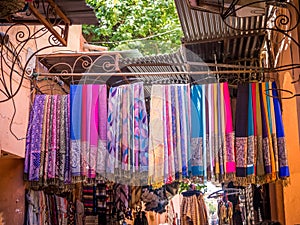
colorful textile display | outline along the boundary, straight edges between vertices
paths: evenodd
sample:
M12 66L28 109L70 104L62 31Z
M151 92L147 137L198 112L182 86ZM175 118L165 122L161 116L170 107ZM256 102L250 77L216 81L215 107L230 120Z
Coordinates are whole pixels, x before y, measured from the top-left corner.
M234 178L236 170L234 148L234 132L232 122L232 117L228 83L222 83L220 84L196 85L191 86L191 158L189 162L191 176L201 176L207 179L207 174L210 178L215 176L219 180Z
M207 211L204 199L203 200L203 195L201 194L198 196L195 194L191 195L187 196L183 195L183 198L180 207L180 224L183 225L190 225L188 224L197 225L204 225L208 224L208 218Z
M106 85L91 85L70 85L70 107L71 121L70 125L71 133L71 159L72 177L86 177L92 179L96 178L97 175L102 176L105 168L106 144L106 129L107 107L107 97L106 92L107 88Z
M188 176L188 162L190 151L190 100L189 102L190 89L188 85L153 85L151 92L150 118L149 125L149 171L148 175L150 184L156 187L160 187L165 183L170 183L178 179Z
M118 87L114 87L110 88L108 102L108 108L107 149L108 150L106 172L107 177L113 180L118 179L129 179L133 177L146 185L147 181L146 175L148 170L148 122L144 96L143 83L135 83L128 85L122 85Z
M40 184L62 184L71 182L70 167L70 162L69 158L70 154L69 144L69 112L68 108L69 100L69 95L37 95L34 101L32 109L30 113L30 122L28 127L26 145L25 169L24 170L26 180L39 183Z
M239 84L238 91L236 117L236 146L237 168L237 182L241 185L245 185L253 183L263 183L273 181L279 178L285 178L289 176L285 146L280 144L284 142L284 137L280 105L277 96L278 96L275 83L267 82L261 83ZM280 165L283 165L285 171L283 175L280 174ZM281 138L283 142L279 142L277 138Z
M68 199L61 197L57 195L49 194L44 193L43 191L39 191L29 190L26 194L26 206L27 204L26 210L25 223L23 224L30 225L42 225L46 224L53 225L63 225L72 224L73 219L71 215L74 211L76 217L77 224L83 224L83 207L82 203L78 200L76 202L76 209L70 212L69 208L72 204Z

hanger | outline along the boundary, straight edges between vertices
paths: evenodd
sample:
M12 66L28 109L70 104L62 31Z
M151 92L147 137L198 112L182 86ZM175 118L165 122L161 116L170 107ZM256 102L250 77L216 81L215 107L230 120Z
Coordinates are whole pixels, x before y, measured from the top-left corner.
M241 192L241 189L233 188L226 188L219 190L212 193L207 197L210 198L218 198L224 196L225 192L227 196L232 195L241 194L242 190ZM231 192L232 190L234 192ZM230 192L228 192L229 190Z
M300 93L296 93L296 94L289 90L279 88L275 89L271 88L272 89L266 89L264 94L269 97L273 98L284 99L292 99L292 98L300 96ZM272 95L274 94L269 95L271 94L267 94L269 93L267 92L272 93L268 91L272 91L275 90L281 92L285 92L289 94L290 94L290 96L284 97L279 97L279 95L275 96Z

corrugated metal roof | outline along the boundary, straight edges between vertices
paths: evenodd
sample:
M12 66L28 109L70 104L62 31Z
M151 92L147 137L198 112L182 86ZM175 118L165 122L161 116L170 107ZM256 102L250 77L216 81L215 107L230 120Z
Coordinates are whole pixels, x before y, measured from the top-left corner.
M91 24L96 25L99 23L94 11L93 8L86 4L85 0L55 0L56 3L66 15L70 20L72 24Z
M90 6L86 4L85 0L55 0L54 2L58 5L61 11L68 17L72 24L91 24L96 25L99 23L94 11ZM21 12L12 15L9 21L5 18L0 18L0 23L6 23L10 22L17 23L40 24L40 21L33 15L27 12ZM49 5L47 1L43 1L36 4L39 12L46 17L47 13L47 20L54 24L59 22L57 15L53 15L53 12L51 12L51 7L48 7Z
M181 24L184 35L184 42L186 43L204 41L210 41L218 39L222 39L231 36L249 35L254 33L258 33L262 32L261 30L253 31L254 29L263 27L265 20L265 16L239 17L233 17L227 18L228 22L236 29L232 29L224 23L222 19L220 14L206 12L204 11L196 10L190 7L188 0L175 0L177 10Z

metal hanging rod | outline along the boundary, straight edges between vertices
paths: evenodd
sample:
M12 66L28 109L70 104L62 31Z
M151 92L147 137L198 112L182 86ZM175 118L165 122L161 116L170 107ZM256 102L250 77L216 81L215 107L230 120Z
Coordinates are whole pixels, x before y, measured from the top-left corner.
M267 69L262 69L258 70L236 70L216 71L207 71L187 72L144 72L124 73L38 73L39 76L75 76L73 77L80 76L129 76L135 76L139 75L139 76L143 75L147 76L164 75L196 75L217 74L237 74L250 73L269 72L265 70Z

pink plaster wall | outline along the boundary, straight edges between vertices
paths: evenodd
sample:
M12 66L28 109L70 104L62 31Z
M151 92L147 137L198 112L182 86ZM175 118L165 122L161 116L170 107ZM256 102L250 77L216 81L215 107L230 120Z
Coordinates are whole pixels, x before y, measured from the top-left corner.
M19 225L23 224L24 217L25 199L25 189L23 181L23 159L0 159L0 212L2 212L5 225Z

